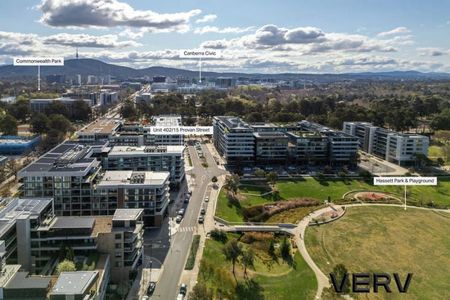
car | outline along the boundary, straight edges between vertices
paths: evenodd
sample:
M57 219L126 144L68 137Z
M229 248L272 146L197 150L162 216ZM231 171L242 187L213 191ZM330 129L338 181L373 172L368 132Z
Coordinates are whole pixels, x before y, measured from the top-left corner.
M203 207L200 212L201 215L205 215L206 211L205 207L204 209Z
M181 222L183 218L183 216L181 215L177 215L176 220L175 218L176 223L181 223Z
M186 295L187 291L187 284L183 283L180 285L179 292L181 294Z
M179 215L183 216L185 212L185 210L186 209L182 208L178 210L177 215Z
M179 293L176 300L183 300L185 296L184 294Z
M209 202L209 196L206 196L204 200L204 202Z
M184 200L184 203L189 203L190 197L186 196Z
M204 216L200 215L202 216L199 216L198 221L199 224L203 224L204 222Z
M147 290L147 295L150 296L152 295L155 289L156 285L156 283L154 282L150 282L148 287Z

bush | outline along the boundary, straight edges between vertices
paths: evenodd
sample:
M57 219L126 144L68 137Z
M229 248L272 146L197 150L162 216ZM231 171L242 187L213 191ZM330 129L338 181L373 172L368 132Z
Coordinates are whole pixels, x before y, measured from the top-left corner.
M216 229L215 229L210 232L210 234L212 239L218 241L222 242L223 243L227 242L228 238L226 232L222 230Z
M197 254L200 240L200 235L194 235L190 250L190 252L187 261L186 260L185 270L192 270L195 264L196 254Z

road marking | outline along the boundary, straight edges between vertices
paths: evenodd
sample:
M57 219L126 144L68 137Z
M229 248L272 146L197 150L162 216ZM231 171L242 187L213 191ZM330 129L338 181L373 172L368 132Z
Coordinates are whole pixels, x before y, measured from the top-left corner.
M178 232L191 232L195 231L195 226L186 226L184 227L180 227L178 230Z

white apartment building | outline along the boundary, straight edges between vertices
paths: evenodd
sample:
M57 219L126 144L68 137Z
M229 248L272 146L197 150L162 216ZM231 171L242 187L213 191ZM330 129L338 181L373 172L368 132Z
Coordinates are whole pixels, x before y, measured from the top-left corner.
M213 119L213 136L214 144L219 153L224 157L228 165L232 166L233 165L254 163L254 158L255 138L253 134L254 130L250 126L250 125L244 122L239 117L221 116L215 116Z
M401 165L412 165L416 160L416 154L428 155L429 139L428 137L422 135L405 133L400 133L376 126L367 122L344 122L343 127L343 131L358 138L359 140L360 148L364 151L375 155L388 161Z

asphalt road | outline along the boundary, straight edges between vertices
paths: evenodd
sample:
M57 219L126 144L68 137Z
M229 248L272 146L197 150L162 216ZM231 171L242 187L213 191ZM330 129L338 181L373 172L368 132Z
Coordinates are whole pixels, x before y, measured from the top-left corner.
M220 176L226 172L218 168L211 154L205 145L202 145L203 152L208 163L208 168L203 167L194 147L188 145L188 149L194 169L187 172L194 175L195 184L192 193L191 199L179 229L173 236L169 251L165 259L163 266L163 271L155 289L152 299L163 299L165 300L176 299L179 287L178 284L182 273L192 240L195 228L197 226L199 211L208 188L207 187L213 176Z

